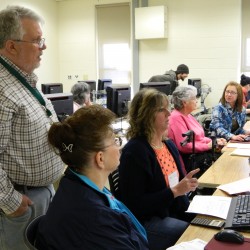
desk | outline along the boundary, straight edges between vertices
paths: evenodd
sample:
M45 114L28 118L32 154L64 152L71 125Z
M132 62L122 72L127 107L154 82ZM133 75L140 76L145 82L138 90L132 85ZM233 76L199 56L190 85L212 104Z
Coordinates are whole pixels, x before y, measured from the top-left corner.
M203 227L192 225L190 225L185 231L179 239L176 244L178 244L185 241L190 241L196 238L198 238L200 239L208 242L213 236L213 235L219 231L218 229L214 229ZM227 196L224 192L220 190L216 190L214 194L214 195L223 196ZM243 235L247 237L250 237L250 233L245 233L244 231Z
M220 185L239 180L244 178L249 177L250 171L250 167L248 157L235 156L231 156L230 153L232 152L225 151L219 158L198 180L199 182L199 187L202 187L215 188Z

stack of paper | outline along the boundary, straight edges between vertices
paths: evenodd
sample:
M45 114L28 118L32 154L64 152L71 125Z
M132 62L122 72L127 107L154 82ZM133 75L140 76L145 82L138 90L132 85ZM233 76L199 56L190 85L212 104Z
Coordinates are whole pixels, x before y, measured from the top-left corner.
M181 242L181 243L171 247L167 248L167 250L204 250L204 248L206 245L208 243L200 239L194 239L194 240L186 242Z
M239 148L246 149L250 149L250 144L248 143L249 144L245 143L229 143L225 146L228 148Z
M242 193L250 191L250 177L248 177L237 181L222 185L218 186L217 188L226 192L231 195L236 194Z
M230 155L235 156L246 156L250 157L250 149L249 149L238 148L234 150Z
M193 199L189 206L188 210L186 212L201 214L213 216L224 219L226 220L229 209L231 201L231 197L216 196L196 195Z

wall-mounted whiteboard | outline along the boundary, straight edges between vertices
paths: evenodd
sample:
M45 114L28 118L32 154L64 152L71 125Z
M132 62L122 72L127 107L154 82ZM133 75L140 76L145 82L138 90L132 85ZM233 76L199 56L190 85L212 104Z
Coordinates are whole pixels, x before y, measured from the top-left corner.
M167 7L165 6L153 6L151 7L147 7L135 8L135 39L144 39L163 38L167 38Z

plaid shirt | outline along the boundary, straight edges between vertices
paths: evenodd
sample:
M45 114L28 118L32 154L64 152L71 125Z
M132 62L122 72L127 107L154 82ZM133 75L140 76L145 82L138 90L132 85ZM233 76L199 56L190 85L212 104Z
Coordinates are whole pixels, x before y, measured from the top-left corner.
M47 139L47 129L49 124L53 121L58 121L50 101L45 98L46 106L53 114L52 118L48 118L44 109L35 97L31 94L29 90L12 75L0 63L0 208L7 214L16 211L20 205L22 200L22 194L14 190L13 184L32 186L44 186L52 183L60 177L63 171L64 165L59 156L55 154ZM33 87L37 80L36 74L27 75L5 58L1 58L17 70Z
M210 124L210 128L211 130L216 132L217 137L222 137L228 140L235 134L244 134L245 132L243 128L244 125L246 121L246 111L244 107L243 106L242 112L238 112L234 111L233 110L229 104L226 104L226 106L223 106L220 102L218 105L213 108L212 116L212 120ZM237 121L239 127L234 133L231 133L232 127L232 122L233 118Z

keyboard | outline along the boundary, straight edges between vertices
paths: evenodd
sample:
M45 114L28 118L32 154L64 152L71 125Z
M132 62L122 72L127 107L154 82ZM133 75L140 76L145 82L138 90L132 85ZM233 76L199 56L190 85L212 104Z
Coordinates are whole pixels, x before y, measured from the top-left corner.
M234 230L250 232L250 194L246 194L244 195L238 195L237 197L233 197L230 206L225 225L224 229L234 229Z

